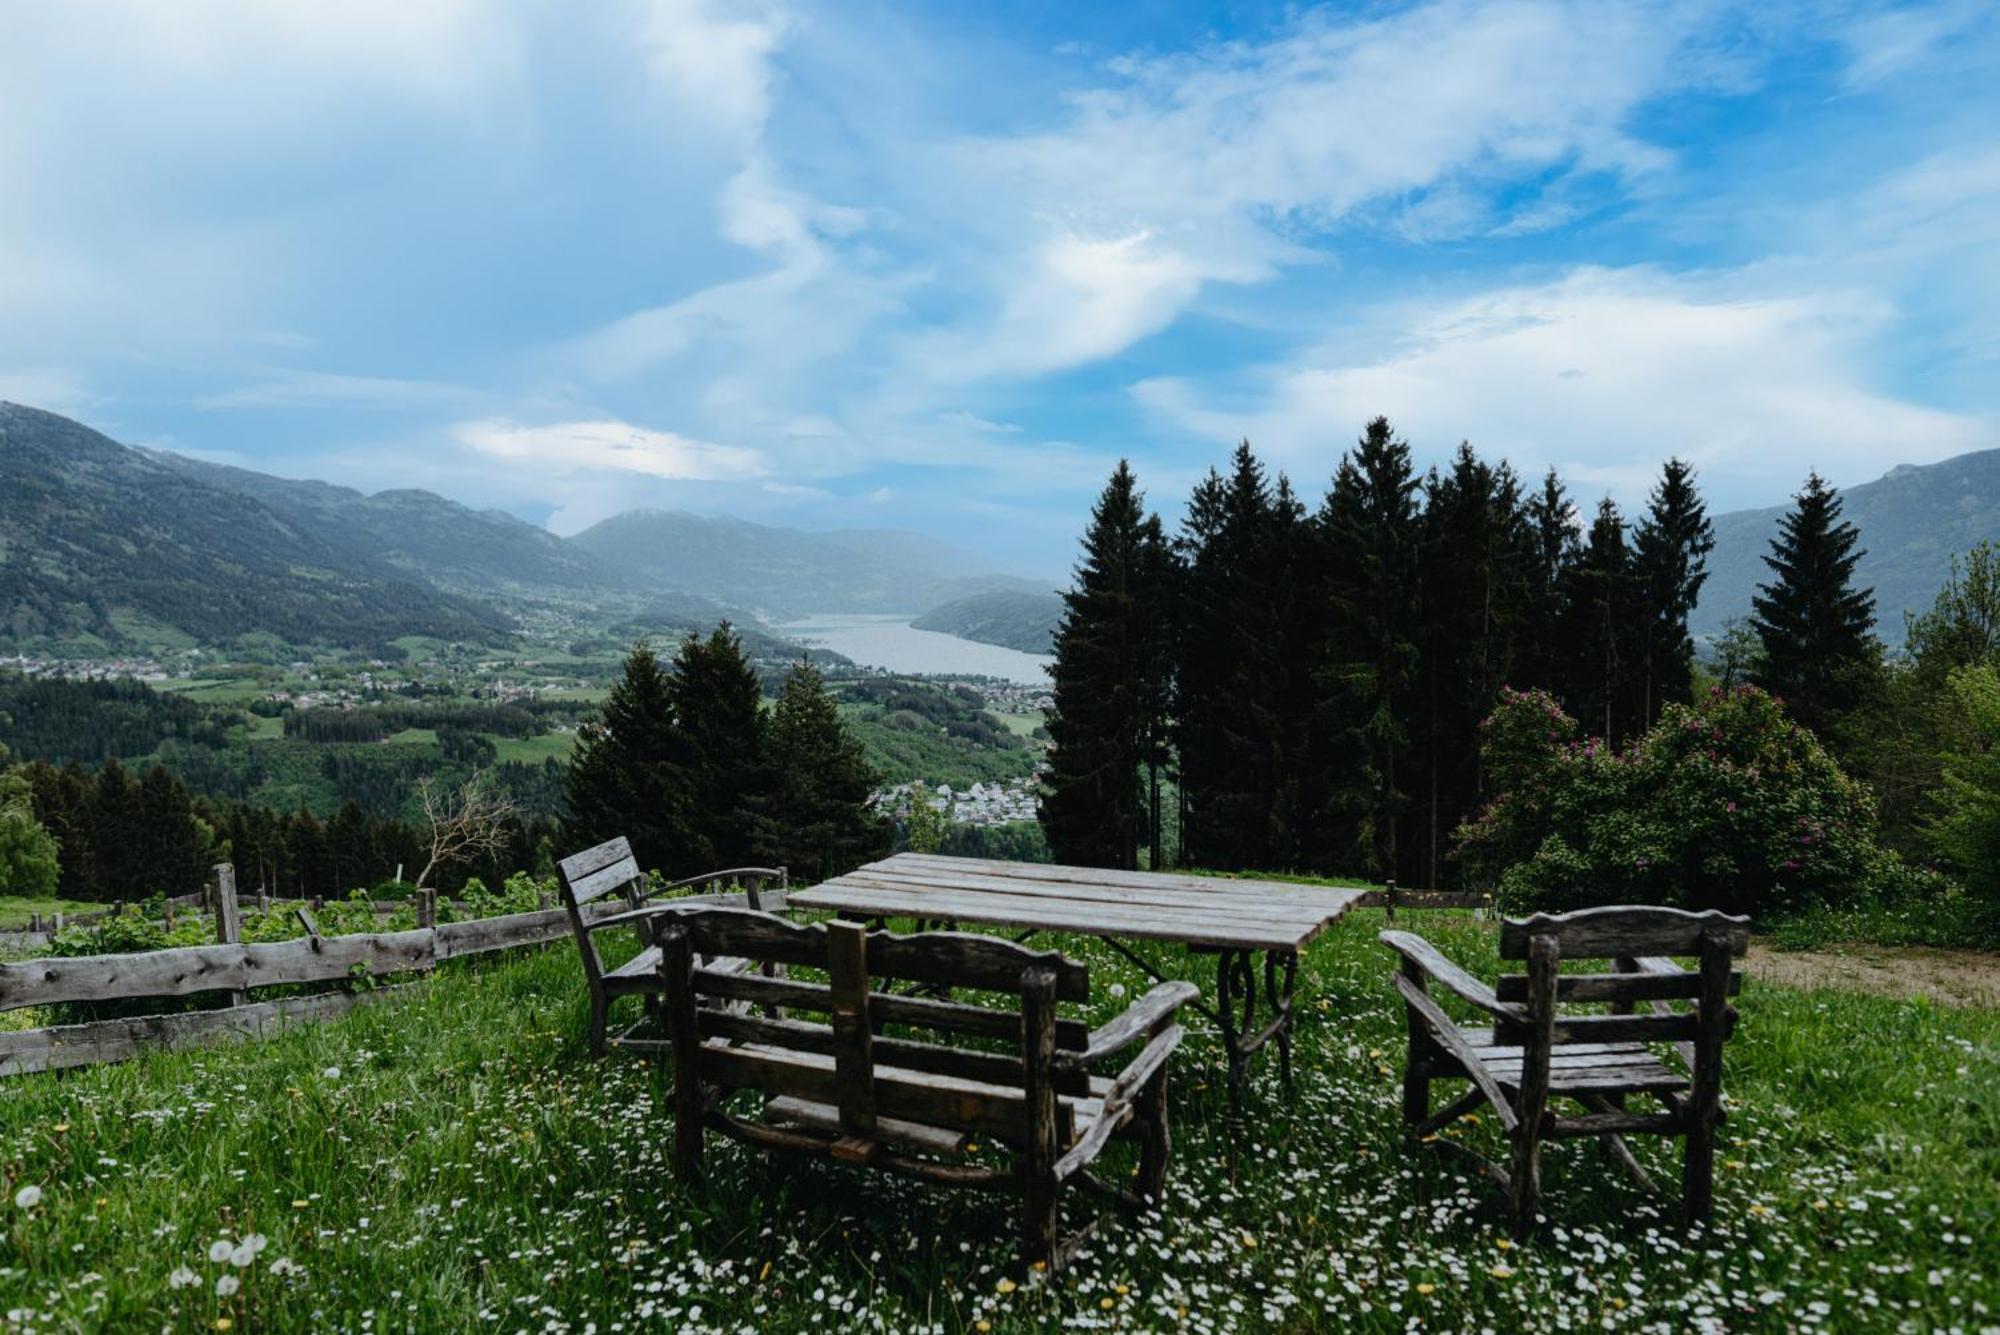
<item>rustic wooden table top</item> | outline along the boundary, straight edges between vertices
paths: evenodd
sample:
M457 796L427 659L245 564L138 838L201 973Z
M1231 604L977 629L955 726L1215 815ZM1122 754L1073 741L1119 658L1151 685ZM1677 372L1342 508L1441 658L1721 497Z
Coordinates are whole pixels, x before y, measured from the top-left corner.
M1171 942L1220 950L1298 951L1362 897L1364 890L1253 881L903 853L872 863L788 897L792 906L836 911L856 917L901 916Z

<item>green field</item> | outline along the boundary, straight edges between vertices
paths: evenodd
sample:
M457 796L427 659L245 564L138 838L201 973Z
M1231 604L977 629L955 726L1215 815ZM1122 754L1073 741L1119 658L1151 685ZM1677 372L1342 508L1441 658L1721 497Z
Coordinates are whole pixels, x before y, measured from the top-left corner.
M1301 970L1300 1087L1287 1104L1269 1062L1255 1069L1251 1129L1232 1138L1224 1115L1222 1065L1212 1034L1198 1019L1172 1070L1175 1157L1164 1211L1138 1224L1110 1222L1073 1272L1054 1284L1018 1267L1009 1203L833 1166L777 1160L711 1137L706 1183L688 1189L668 1174L665 1081L639 1058L593 1062L582 1051L583 995L574 952L562 947L447 970L343 1021L243 1047L7 1082L0 1123L8 1227L0 1244L0 1306L24 1326L57 1329L402 1329L942 1330L1034 1330L1061 1324L1172 1330L1978 1329L1994 1325L2000 1297L2000 1013L1747 983L1725 1077L1732 1108L1720 1156L1716 1223L1690 1235L1589 1146L1557 1143L1545 1155L1544 1234L1515 1247L1493 1188L1404 1144L1397 1121L1402 1015L1387 987L1378 913L1357 913L1320 941ZM1491 927L1460 916L1408 913L1402 918L1487 978L1495 971ZM1092 965L1097 1021L1146 983L1101 945L1071 943ZM207 1259L251 1234L268 1243L242 1266ZM1679 1151L1641 1140L1636 1151L1668 1181ZM1202 960L1155 952L1205 987L1213 978ZM16 1209L13 1194L32 1184L41 1202Z
M71 914L103 909L104 905L50 897L8 896L0 896L0 930L19 930L25 928L31 914L47 915L57 913Z
M552 732L529 738L509 738L486 734L494 741L498 763L517 762L538 765L549 759L567 761L575 745L576 737L575 733L556 733Z

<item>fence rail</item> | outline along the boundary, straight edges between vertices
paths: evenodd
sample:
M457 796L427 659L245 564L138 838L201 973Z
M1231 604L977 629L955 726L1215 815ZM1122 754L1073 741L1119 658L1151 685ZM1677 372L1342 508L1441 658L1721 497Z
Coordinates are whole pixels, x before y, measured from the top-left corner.
M126 1060L147 1049L268 1036L292 1025L329 1018L401 988L346 990L252 1002L247 995L254 988L419 975L450 959L570 939L572 930L566 909L555 908L438 924L435 892L424 892L415 902L420 926L413 930L320 936L309 910L298 913L307 935L278 942L242 943L232 866L219 863L208 891L172 903L207 904L215 913L218 944L122 954L40 958L0 965L0 1012L28 1007L226 992L233 994L229 1005L210 1010L103 1020L0 1033L0 1077ZM612 916L630 908L622 898L609 897L583 907L588 919ZM746 904L745 896L714 893L700 896L701 902Z

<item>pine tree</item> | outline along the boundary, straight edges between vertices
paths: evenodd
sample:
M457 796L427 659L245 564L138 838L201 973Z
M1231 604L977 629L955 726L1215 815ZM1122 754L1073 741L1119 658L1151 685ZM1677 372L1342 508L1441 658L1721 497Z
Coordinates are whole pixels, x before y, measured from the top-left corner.
M1641 672L1642 714L1635 726L1642 731L1651 727L1667 704L1690 702L1693 692L1694 648L1687 626L1706 578L1706 559L1714 546L1713 529L1695 486L1692 468L1677 458L1669 459L1649 499L1649 509L1634 535L1634 567L1644 618Z
M620 680L611 689L597 718L581 727L568 771L566 836L571 847L587 847L623 834L628 838L641 867L680 876L702 870L690 817L692 784L684 762L690 748L675 718L671 682L650 646L640 642L629 654Z
M1479 792L1479 727L1513 672L1519 623L1533 573L1518 484L1510 469L1481 462L1468 443L1461 443L1449 471L1426 479L1421 574L1421 682L1423 694L1423 733L1411 777L1421 782L1423 826L1420 865L1424 885L1442 885L1449 835L1476 804Z
M1417 624L1421 530L1415 495L1418 485L1407 442L1395 435L1386 417L1371 420L1355 449L1343 457L1318 518L1327 549L1327 589L1334 627L1323 667L1335 748L1320 759L1336 766L1328 784L1329 808L1320 817L1321 858L1328 868L1395 876L1402 871L1401 815L1408 803L1405 763L1410 747L1408 724L1418 663Z
M760 681L744 656L741 640L725 621L705 639L690 634L680 643L667 688L683 752L678 759L690 782L688 859L699 868L742 866L750 862L752 843L746 801L762 784L763 719Z
M1212 475L1196 489L1181 539L1184 574L1179 601L1182 687L1178 697L1181 776L1183 860L1223 870L1272 865L1282 842L1279 793L1288 726L1279 713L1283 690L1283 641L1273 584L1283 567L1277 551L1277 505L1261 465L1246 441L1235 449L1228 479Z
M1564 573L1558 639L1564 661L1562 699L1569 712L1612 747L1621 744L1640 721L1642 690L1641 668L1645 628L1634 565L1621 512L1608 496L1602 500L1587 537Z
M1858 528L1843 520L1839 494L1814 472L1795 498L1795 508L1780 520L1780 531L1764 561L1775 577L1753 599L1753 623L1764 650L1758 683L1783 700L1789 713L1809 729L1825 735L1866 696L1880 667L1880 647L1874 636L1874 591L1853 587L1853 572L1864 551L1857 549Z
M753 838L758 860L788 866L796 880L811 882L840 874L886 850L889 826L874 809L873 791L879 779L866 762L860 746L845 726L818 670L803 660L787 673L770 718L767 736L768 782L751 804Z
M1135 869L1139 844L1149 838L1148 796L1140 788L1140 769L1154 758L1152 710L1159 708L1155 665L1154 552L1143 500L1128 464L1121 460L1095 505L1056 638L1052 680L1053 705L1046 723L1051 739L1039 815L1056 861L1078 865Z
M1516 687L1548 689L1560 698L1568 698L1568 664L1563 653L1561 637L1562 605L1566 574L1578 553L1577 512L1554 468L1546 472L1541 487L1527 502L1522 539L1527 545L1527 589L1520 630L1521 657L1507 683Z

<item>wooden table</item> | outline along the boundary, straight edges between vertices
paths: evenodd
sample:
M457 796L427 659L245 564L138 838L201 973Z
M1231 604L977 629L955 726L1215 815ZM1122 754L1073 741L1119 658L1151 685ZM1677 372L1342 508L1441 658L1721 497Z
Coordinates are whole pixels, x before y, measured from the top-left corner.
M1240 1118L1248 1060L1275 1038L1279 1048L1282 1079L1288 1094L1292 1085L1292 1014L1299 951L1364 896L1361 890L902 853L790 895L789 904L861 919L908 917L945 924L966 923L1097 936L1156 980L1162 975L1124 943L1128 940L1161 941L1218 956L1215 1005L1196 1004L1221 1030L1229 1066L1231 1110ZM1255 956L1261 952L1268 1020L1258 1023Z

